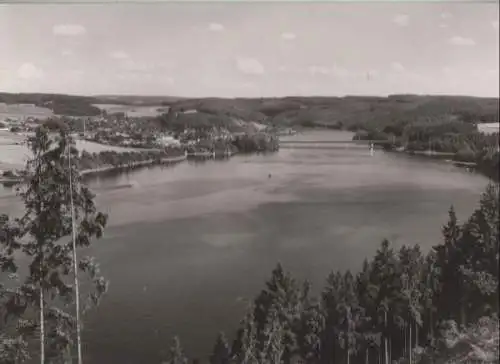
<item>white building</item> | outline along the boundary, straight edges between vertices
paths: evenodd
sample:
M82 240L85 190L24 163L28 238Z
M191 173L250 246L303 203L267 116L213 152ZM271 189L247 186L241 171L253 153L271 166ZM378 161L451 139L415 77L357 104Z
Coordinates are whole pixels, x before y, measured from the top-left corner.
M477 124L478 131L485 134L490 134L499 133L500 129L500 124L499 122L496 122L492 123L481 123Z
M171 146L180 145L180 142L172 136L168 135L162 135L156 138L157 143L162 145L165 146Z

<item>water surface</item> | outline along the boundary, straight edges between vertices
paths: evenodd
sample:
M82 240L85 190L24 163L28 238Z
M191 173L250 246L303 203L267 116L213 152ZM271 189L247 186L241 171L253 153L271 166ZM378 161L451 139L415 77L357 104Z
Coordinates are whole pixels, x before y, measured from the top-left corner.
M218 330L225 330L231 336L245 309L245 299L257 294L277 262L281 262L299 278L311 280L318 289L331 269L358 269L364 258L373 254L383 238L389 238L396 246L419 243L425 250L440 242L440 226L446 221L448 208L453 202L459 217L465 218L471 212L487 182L485 178L464 171L448 164L377 151L371 158L367 146L336 144L329 150L285 149L273 155L238 156L223 162L185 163L172 167L155 167L91 181L100 207L111 215L105 238L96 243L94 253L100 261L103 273L111 282L110 290L98 309L88 315L85 328L86 362L94 364L117 363L158 363L167 352L172 334L178 334L190 356L202 356L209 353ZM316 140L350 140L351 133L317 132L288 138ZM19 211L14 199L4 193L0 200L0 211Z

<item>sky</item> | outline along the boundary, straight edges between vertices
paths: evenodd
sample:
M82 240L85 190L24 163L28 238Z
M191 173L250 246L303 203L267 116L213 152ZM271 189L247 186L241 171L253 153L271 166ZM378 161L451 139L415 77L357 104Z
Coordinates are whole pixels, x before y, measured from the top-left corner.
M0 4L0 92L45 92L87 95L110 94L160 95L195 97L238 97L380 95L399 93L426 94L449 94L499 97L499 3L466 3L449 1L428 3L312 2L216 2L68 4Z

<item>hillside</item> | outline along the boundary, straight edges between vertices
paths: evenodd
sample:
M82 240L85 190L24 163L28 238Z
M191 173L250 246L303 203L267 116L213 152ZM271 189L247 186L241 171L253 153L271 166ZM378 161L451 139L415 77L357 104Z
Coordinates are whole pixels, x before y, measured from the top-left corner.
M190 118L199 117L198 124L214 123L219 124L234 118L245 121L263 122L277 126L308 127L317 126L355 130L371 128L375 125L380 128L397 123L402 124L418 122L450 121L473 122L493 122L498 121L499 107L497 98L482 98L459 96L393 95L386 97L362 96L330 97L241 98L228 99L220 98L206 98L188 99L172 97L140 96L109 96L103 95L90 97L50 94L14 94L0 93L0 101L8 104L23 103L30 103L52 109L56 115L87 116L98 115L100 110L92 104L151 105L169 106L175 111L195 109L199 111L198 115Z

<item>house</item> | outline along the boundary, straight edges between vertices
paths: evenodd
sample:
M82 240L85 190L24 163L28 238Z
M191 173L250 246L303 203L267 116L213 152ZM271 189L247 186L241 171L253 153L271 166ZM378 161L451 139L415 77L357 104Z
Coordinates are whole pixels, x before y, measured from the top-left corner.
M166 146L178 145L180 144L179 140L175 139L173 136L167 135L162 135L156 138L156 142L161 145Z

